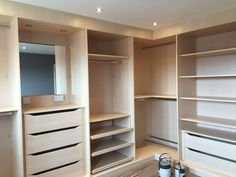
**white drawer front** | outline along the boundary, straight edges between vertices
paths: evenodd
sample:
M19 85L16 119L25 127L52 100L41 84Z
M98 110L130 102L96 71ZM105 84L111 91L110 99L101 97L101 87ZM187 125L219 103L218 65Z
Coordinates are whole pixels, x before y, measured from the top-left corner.
M195 136L191 134L185 133L184 134L184 146L189 148L197 150L203 152L211 154L217 156L229 159L236 161L236 145L232 143L224 142L218 140L206 138L202 136Z
M59 129L76 126L81 125L81 113L82 115L81 109L77 109L77 110L65 112L55 113L39 115L25 115L25 126L26 134L32 134L37 133L54 130Z
M184 160L190 162L198 164L216 171L217 172L228 175L233 176L236 174L236 163L234 162L232 162L222 159L207 155L204 154L199 152L196 152L187 148L185 148L184 151Z
M82 139L81 133L81 128L80 126L75 128L61 131L50 133L43 134L39 135L26 135L26 154L28 155L36 153L41 152L48 150L66 146L78 143L80 143Z
M68 148L51 152L39 155L29 155L26 157L27 165L27 175L30 175L48 170L61 166L77 161L81 160L82 154L82 144L77 144L79 145Z
M27 177L81 177L83 175L82 170L82 164L80 160L79 162L75 163L75 164L64 167L54 170L44 173L36 175L30 175Z

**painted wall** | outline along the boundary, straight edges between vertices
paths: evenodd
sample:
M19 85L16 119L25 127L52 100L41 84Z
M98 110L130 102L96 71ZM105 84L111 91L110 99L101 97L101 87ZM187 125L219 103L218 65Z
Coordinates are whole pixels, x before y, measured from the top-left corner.
M53 95L54 93L54 73L55 55L30 54L28 53L20 53L20 57L21 77L21 92L22 96L43 95Z

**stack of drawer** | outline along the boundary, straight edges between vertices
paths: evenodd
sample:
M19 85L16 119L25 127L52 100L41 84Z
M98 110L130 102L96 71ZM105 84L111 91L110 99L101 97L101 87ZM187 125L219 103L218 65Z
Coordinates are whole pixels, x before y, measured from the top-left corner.
M236 143L215 138L210 137L206 135L200 135L183 131L182 133L183 139L183 160L191 162L198 164L200 164L218 172L232 176L236 174Z
M26 164L26 176L31 177L65 177L63 176L72 177L78 177L82 175L82 147L81 140L82 142L81 121L81 109L77 108L78 109L74 109L51 111L43 112L25 113L24 119L25 121L25 130Z

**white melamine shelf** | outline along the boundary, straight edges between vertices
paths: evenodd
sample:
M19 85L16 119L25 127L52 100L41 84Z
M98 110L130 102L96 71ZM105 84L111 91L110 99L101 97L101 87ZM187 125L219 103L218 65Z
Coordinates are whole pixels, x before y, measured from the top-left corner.
M197 97L180 97L180 100L184 100L197 101L213 102L217 102L228 103L236 103L236 98L232 98L216 97L203 97L199 96Z
M92 174L94 174L108 169L119 165L127 162L133 160L133 157L130 157L115 151L99 156L98 156L92 159Z
M220 78L231 78L236 77L236 74L230 74L226 75L199 75L185 76L181 76L178 78L185 79L204 79L207 78L205 79L210 78L217 78L215 79Z
M113 112L111 113L95 114L90 116L90 123L95 123L105 121L111 120L124 118L128 118L129 116L128 114Z
M106 137L114 135L128 132L133 130L132 128L128 128L119 126L112 125L110 126L98 127L91 129L91 137L90 135L91 140L93 140Z
M91 144L91 150L92 148L91 152L92 150L91 156L93 157L104 154L110 152L120 149L128 147L133 145L133 143L126 142L121 140L115 139L107 139L109 140L104 140L95 142Z
M225 49L211 50L207 51L197 52L185 54L182 54L179 56L184 57L192 57L196 56L201 57L216 56L223 55L236 54L236 48L227 48Z
M226 131L215 129L209 128L198 126L194 127L187 127L183 128L183 130L181 131L183 131L194 134L202 136L206 136L207 137L216 139L225 141L230 142L236 143L236 133L234 132Z
M1 106L0 109L0 114L10 113L18 111L18 109L16 107L12 106Z
M236 120L225 119L219 118L210 117L202 116L195 116L197 117L181 118L182 121L198 123L209 125L218 126L228 128L232 128L236 129Z
M128 56L114 55L98 54L93 54L92 53L88 54L88 56L89 60L96 61L120 61L128 59Z
M175 100L178 98L176 96L172 95L135 95L135 98L136 100L141 99L164 99L171 100Z

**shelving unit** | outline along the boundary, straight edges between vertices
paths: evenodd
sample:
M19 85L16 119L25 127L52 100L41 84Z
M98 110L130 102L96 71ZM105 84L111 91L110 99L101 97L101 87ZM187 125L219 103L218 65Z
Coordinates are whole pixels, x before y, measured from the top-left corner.
M88 31L88 49L89 69L90 113L90 129L91 151L91 173L95 174L134 159L135 152L134 152L133 111L132 101L135 99L132 96L133 91L132 72L133 59L132 50L132 39L124 36L114 35L92 31Z
M0 15L0 54L1 52L0 61L0 113L0 165L0 176L15 177L24 177L24 159L23 154L22 121L21 106L20 83L20 71L18 47L18 27L17 18L15 17L4 16Z
M236 107L236 68L236 47L235 37L236 33L236 24L228 26L219 26L179 35L178 40L178 95L179 103L178 107L179 126L180 142L179 146L180 150L180 156L182 160L186 160L196 163L202 160L204 166L206 166L214 170L218 171L217 167L210 165L214 163L228 164L227 168L229 169L227 173L234 171L230 162L234 158L227 160L218 157L221 152L228 152L230 144L235 143L236 113L235 109ZM209 142L222 145L218 150L211 152L204 144ZM187 146L190 146L188 141L193 141L193 139L197 139L197 145L193 145L193 150L189 150ZM202 154L202 148L206 148ZM224 27L225 32L221 31Z
M176 49L175 36L171 36L173 37L161 39L151 43L145 40L139 39L134 39L134 65L135 97L135 116L136 144L136 159L141 159L156 153L160 154L163 152L169 152L177 158L178 154L176 149L169 146L176 147L177 139L177 115L176 108L177 110L176 81Z

